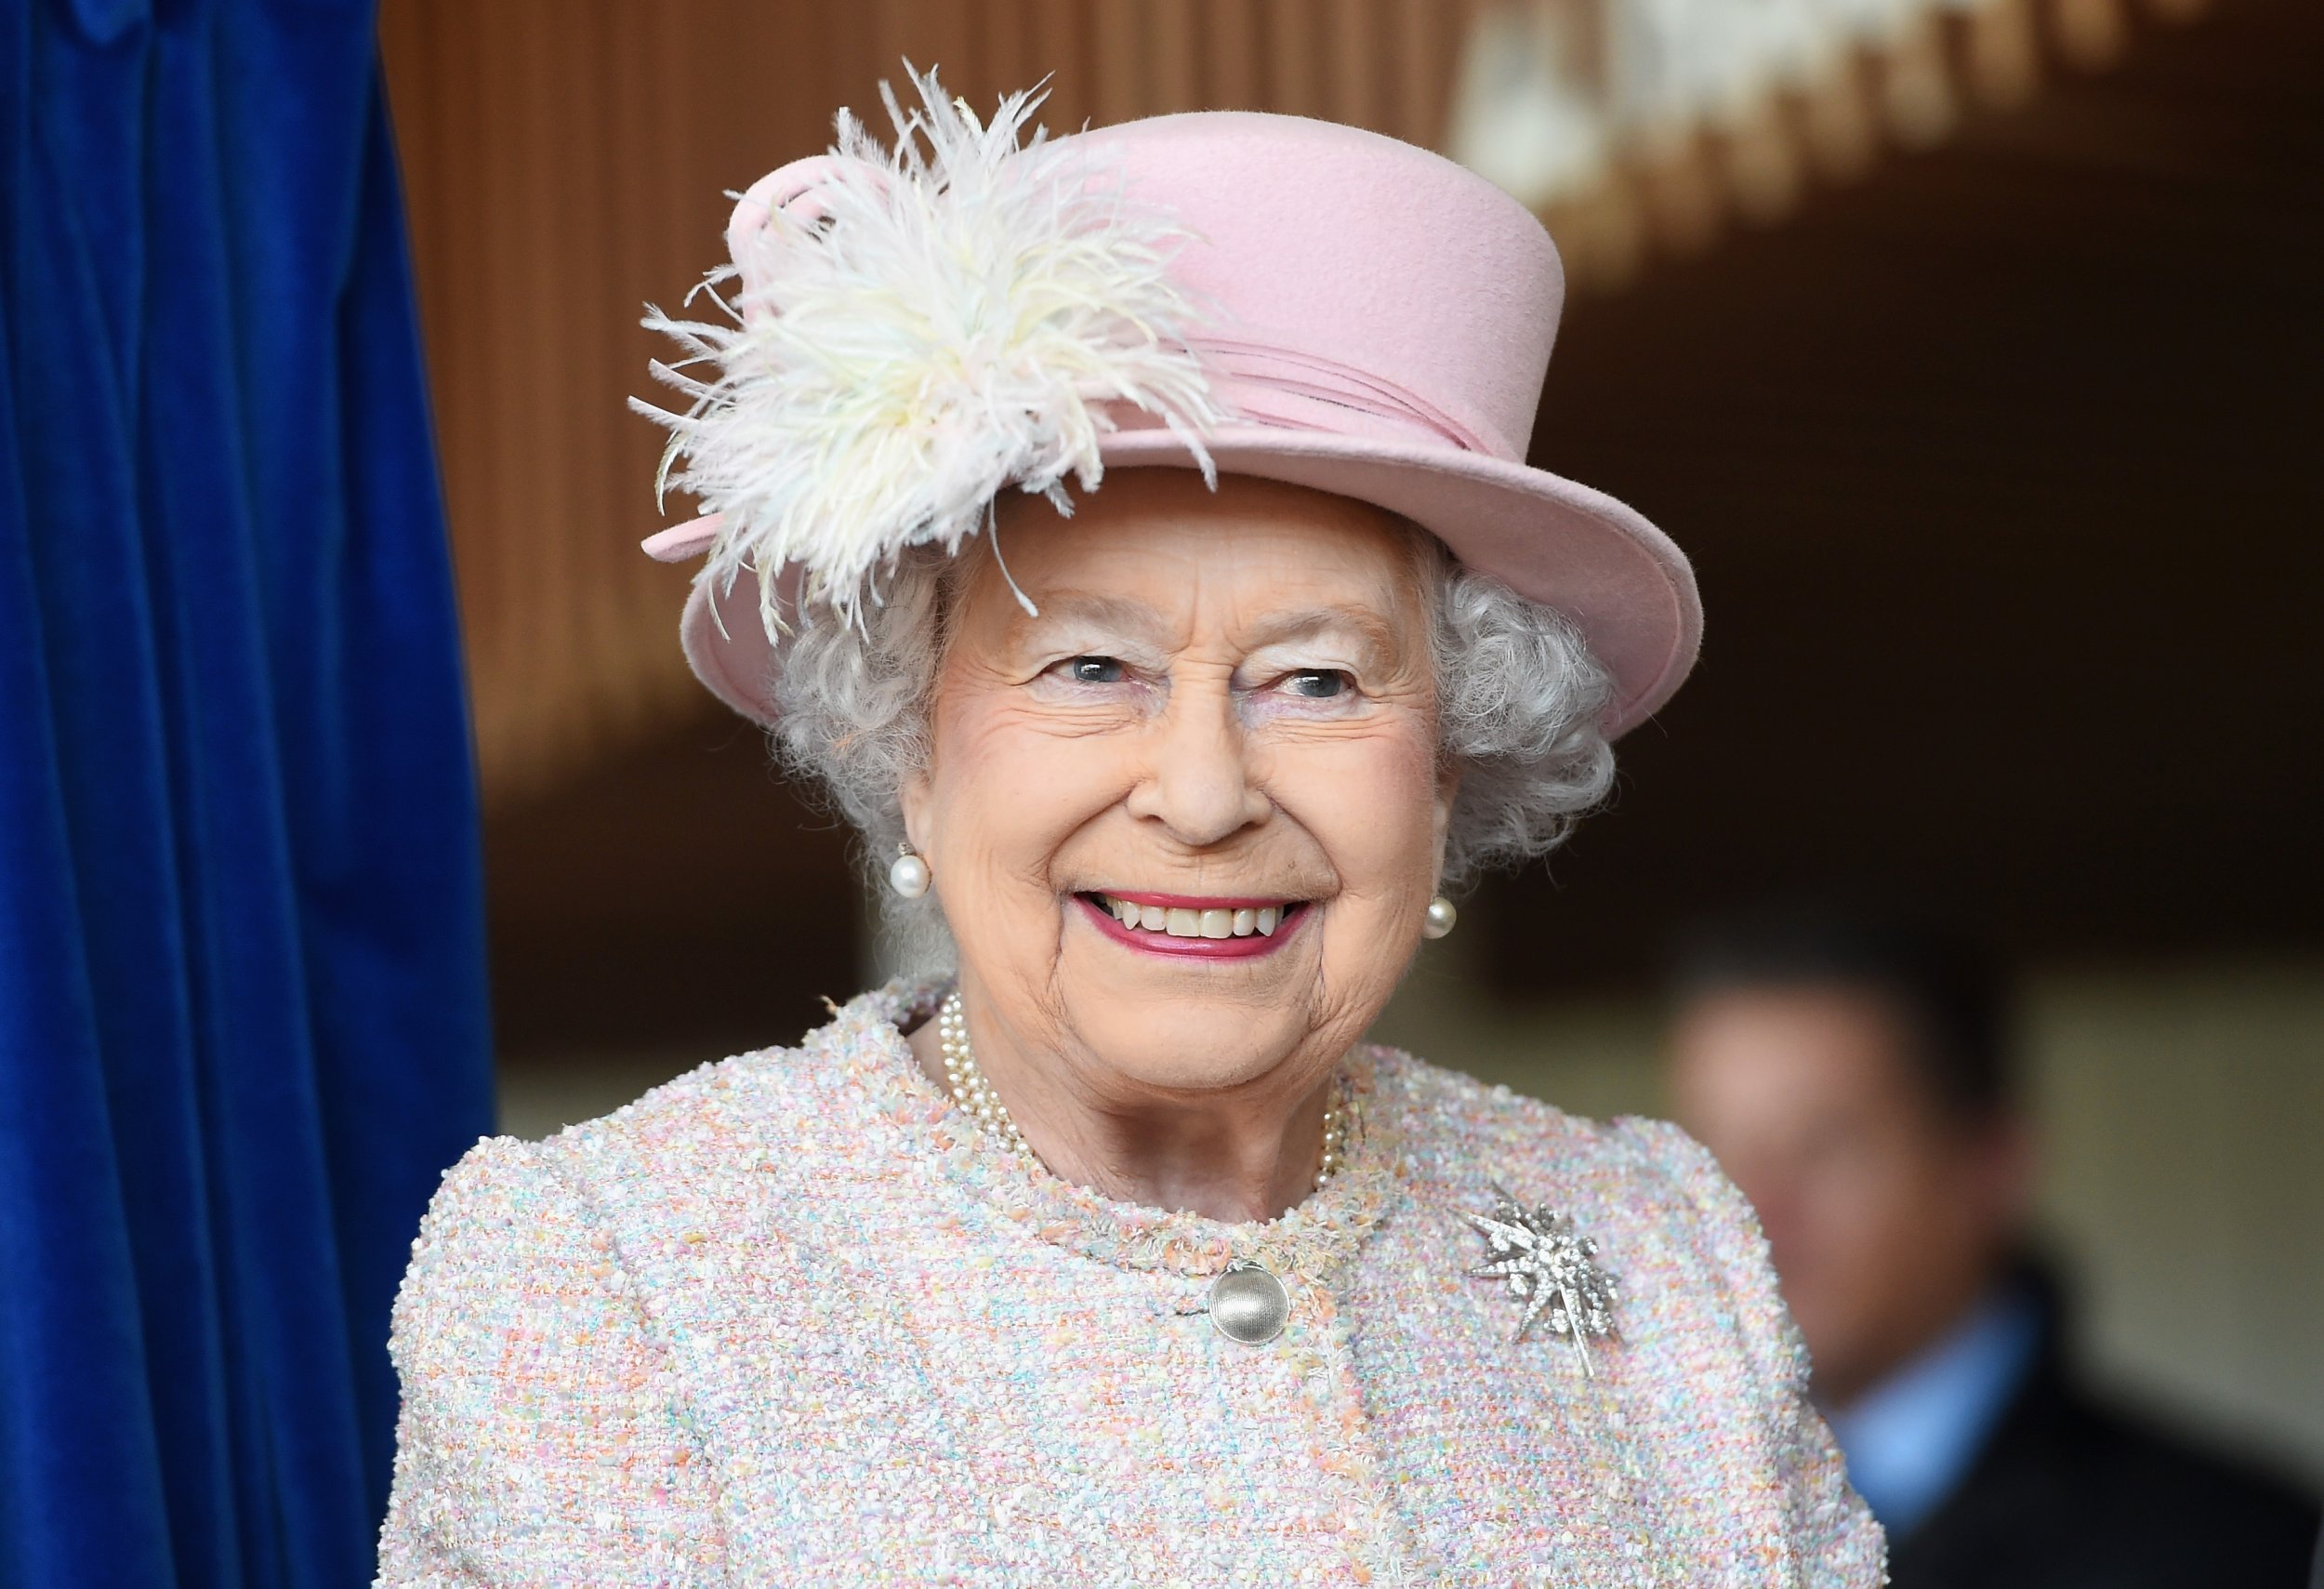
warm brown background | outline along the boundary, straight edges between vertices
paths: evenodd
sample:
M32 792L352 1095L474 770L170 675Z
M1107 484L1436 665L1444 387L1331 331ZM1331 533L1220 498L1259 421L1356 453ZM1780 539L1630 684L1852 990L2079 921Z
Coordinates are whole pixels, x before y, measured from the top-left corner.
M1583 829L1553 871L1495 893L1501 979L1620 976L1675 907L1819 878L1892 878L2049 960L2282 948L2324 943L2324 657L2316 606L2324 569L2324 7L2251 3L2183 33L2150 34L2118 74L2054 83L2028 111L1967 126L1953 144L1813 205L1777 230L1744 236L1579 309L1556 357L1536 444L1537 460L1604 483L1672 528L1697 563L1709 616L1703 666L1659 722L1630 742L1622 806Z

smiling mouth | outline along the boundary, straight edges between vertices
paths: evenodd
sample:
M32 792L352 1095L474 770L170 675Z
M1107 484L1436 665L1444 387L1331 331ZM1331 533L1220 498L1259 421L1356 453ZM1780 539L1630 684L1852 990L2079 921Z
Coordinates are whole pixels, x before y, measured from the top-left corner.
M1304 901L1279 901L1181 899L1155 895L1127 896L1091 892L1080 896L1129 931L1160 934L1173 938L1221 940L1274 935L1286 920L1303 907Z
M1227 898L1087 892L1075 896L1107 935L1129 947L1155 952L1233 957L1267 953L1281 945L1309 911L1311 902L1275 898Z

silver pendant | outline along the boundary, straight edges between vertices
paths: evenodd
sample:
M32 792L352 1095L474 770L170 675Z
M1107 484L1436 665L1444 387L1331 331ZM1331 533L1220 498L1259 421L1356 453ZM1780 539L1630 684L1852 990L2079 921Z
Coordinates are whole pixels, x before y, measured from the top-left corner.
M1612 1309L1618 1281L1596 1262L1599 1248L1594 1239L1579 1235L1570 1218L1541 1204L1528 1211L1504 1189L1495 1186L1498 1201L1490 1216L1463 1212L1459 1216L1486 1238L1487 1261L1466 1271L1472 1277L1503 1278L1512 1297L1525 1305L1514 1339L1522 1342L1538 1320L1574 1343L1587 1376L1593 1373L1587 1341L1614 1335Z

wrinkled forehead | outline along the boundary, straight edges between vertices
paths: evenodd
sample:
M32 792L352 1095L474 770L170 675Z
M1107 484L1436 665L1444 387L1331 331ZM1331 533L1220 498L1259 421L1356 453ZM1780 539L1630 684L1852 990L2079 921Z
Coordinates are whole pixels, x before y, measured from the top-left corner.
M994 534L966 548L952 581L953 629L993 635L1064 626L1129 631L1164 629L1182 643L1197 630L1232 630L1249 642L1337 626L1353 628L1384 650L1398 651L1425 639L1427 583L1444 553L1426 533L1371 505L1301 487L1227 477L1214 494L1191 470L1116 470L1067 518L1043 499L1021 497L1003 503ZM1037 612L1025 613L1019 592Z

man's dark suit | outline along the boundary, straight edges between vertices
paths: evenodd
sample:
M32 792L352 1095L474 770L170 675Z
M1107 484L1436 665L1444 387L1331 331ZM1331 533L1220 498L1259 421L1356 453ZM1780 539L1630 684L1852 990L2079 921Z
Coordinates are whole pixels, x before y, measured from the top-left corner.
M2103 1405L2075 1384L2060 1354L2053 1323L2027 1378L1961 1483L1917 1529L1891 1543L1894 1589L2304 1589L2317 1543L2317 1505L2287 1485L2212 1457Z

